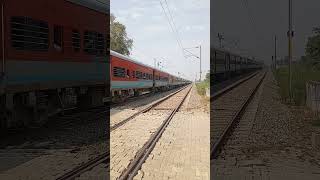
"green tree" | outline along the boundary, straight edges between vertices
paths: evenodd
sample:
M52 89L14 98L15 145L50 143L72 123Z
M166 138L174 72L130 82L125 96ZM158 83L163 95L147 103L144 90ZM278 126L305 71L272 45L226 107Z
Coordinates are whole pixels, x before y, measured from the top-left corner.
M313 31L315 35L311 37L308 38L308 41L306 47L306 53L307 57L311 59L313 61L319 61L320 59L320 28L318 27L316 28L314 28Z
M110 16L110 44L111 50L112 50L125 55L129 55L133 45L133 40L128 37L127 34L125 25L121 24L120 22L116 21L116 17L112 14Z

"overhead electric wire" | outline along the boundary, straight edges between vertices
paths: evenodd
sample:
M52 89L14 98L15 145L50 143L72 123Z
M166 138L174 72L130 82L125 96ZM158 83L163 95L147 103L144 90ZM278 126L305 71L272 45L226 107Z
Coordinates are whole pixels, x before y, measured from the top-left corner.
M174 19L172 15L171 11L167 2L167 0L165 0L166 5L170 16L171 18L172 23L176 33L178 41L180 42L181 47L183 47L181 39L179 35L179 33L177 29L176 24L175 25Z
M175 37L177 42L180 47L182 51L183 55L185 55L184 53L184 49L178 34L174 27L174 25L175 27L174 22L171 22L171 21L165 9L161 0L159 0L161 6L165 15L170 26L172 31L173 31ZM165 2L167 6L168 10L168 12L169 12L172 19L173 20L172 15L171 15L169 7L166 1Z
M157 57L157 58L151 56L145 53L145 51L144 51L136 46L137 45L132 44L132 49L134 48L137 53L141 56L142 56L147 59L157 60L162 59L161 63L162 62L166 62L164 66L162 63L162 68L169 69L170 69L170 67L168 61L165 61L165 58L161 57ZM137 59L133 58L137 61L143 64L145 64L151 67L155 66L154 65L153 63L153 66L150 62L148 63L143 62L138 60L140 59ZM165 71L165 70L160 68L156 66L155 68L159 69L160 70ZM120 37L119 34L115 34L118 39ZM165 72L169 72L168 70ZM178 75L177 75L178 77L180 76ZM110 49L112 50L111 47ZM111 36L110 38L112 38Z

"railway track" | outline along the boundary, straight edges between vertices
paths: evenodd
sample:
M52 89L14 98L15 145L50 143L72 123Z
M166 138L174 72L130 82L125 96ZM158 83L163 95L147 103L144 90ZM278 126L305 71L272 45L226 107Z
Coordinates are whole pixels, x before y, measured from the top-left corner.
M117 124L110 128L110 132L117 129L123 125L127 122L136 117L153 109L157 109L158 106L172 98L179 101L174 107L170 109L171 111L169 115L163 122L156 132L152 136L139 151L128 167L123 173L120 177L120 179L133 179L133 178L141 167L141 166L144 161L148 156L161 136L164 131L166 127L170 122L174 115L179 109L188 95L191 89L191 86L186 86L171 94L159 100L142 110L135 114L120 122L122 124ZM109 152L102 154L75 168L74 169L58 178L56 180L75 180L85 173L91 170L97 166L103 163L109 165L110 156ZM188 91L182 95L177 94L184 90L189 87ZM162 111L162 108L158 109ZM172 97L175 96L177 97Z
M110 132L113 131L118 128L122 126L126 123L128 122L137 116L143 113L145 113L149 111L154 108L161 103L167 100L176 94L180 92L189 86L185 86L172 93L156 101L150 105L141 110L136 113L135 113L127 118L122 120L114 125L110 127Z
M67 173L56 179L57 180L74 180L77 178L78 178L84 173L91 170L92 169L98 165L102 163L103 163L107 164L109 161L109 152L107 152L105 153L100 155L93 159L92 159L85 163L77 167L71 171Z
M109 167L109 152L105 152L86 162L76 167L70 171L57 178L56 180L74 180L83 179L82 175L91 171L96 167L102 164L104 164ZM104 109L106 108L96 108L98 109L93 109L86 112L84 112L86 118L87 116L88 120L92 119L92 117L105 117L106 113L109 111ZM70 121L73 121L79 118L77 114L72 114L68 116L64 116L63 118L70 118ZM81 114L80 117L83 118L84 114ZM108 169L107 167L106 170ZM88 178L83 178L86 179Z
M158 101L149 107L150 109L147 108L147 111L150 111L151 109L156 110L170 110L169 114L168 115L162 123L160 127L158 127L157 131L154 133L152 135L139 151L137 153L134 158L131 161L127 168L124 170L119 178L119 180L128 180L126 179L132 180L141 168L142 165L148 157L152 151L158 141L161 137L166 128L174 116L179 110L182 105L189 94L191 90L192 86L188 86Z
M1 138L1 148L5 148L10 145L12 150L17 149L20 153L9 158L13 160L20 164L21 159L25 159L25 154L36 157L48 155L54 155L53 150L64 152L81 154L80 151L93 151L106 152L106 149L102 146L98 146L94 149L79 149L78 147L94 144L107 141L109 133L107 131L109 126L106 121L108 109L104 106L80 111L69 111L62 115L52 117L48 123L44 126L36 129L27 129L19 131L13 131L9 134ZM49 164L54 161L48 157ZM58 179L73 179L71 178L62 177ZM107 160L102 160L103 163L109 162L108 158ZM65 151L60 149L69 149L72 151ZM78 162L76 161L70 163L72 164ZM48 177L51 175L49 172ZM31 163L34 160L30 160ZM87 164L93 164L92 162Z
M144 94L138 96L130 97L124 100L125 101L118 102L114 102L110 101L109 104L110 102L110 109L122 106L128 103L133 102L142 98L146 98L151 96L154 94L151 92Z
M253 74L245 78L240 80L216 93L211 97L212 102L211 106L212 108L211 125L210 129L211 133L210 150L211 150L210 155L211 160L218 157L220 151L223 146L226 142L229 136L237 125L242 116L246 110L246 108L250 102L263 81L266 74L266 72L262 71Z
M81 176L85 173L89 172L99 165L104 164L109 165L109 152L105 152L86 162L76 167L70 171L57 178L57 180L74 180L81 179ZM108 112L108 107L104 106L94 108L86 110L86 111L74 113L75 112L65 115L59 118L66 119L67 119L66 123L69 124L75 121L79 120L86 119L86 121L91 121L95 118L105 118ZM104 132L107 133L109 132Z

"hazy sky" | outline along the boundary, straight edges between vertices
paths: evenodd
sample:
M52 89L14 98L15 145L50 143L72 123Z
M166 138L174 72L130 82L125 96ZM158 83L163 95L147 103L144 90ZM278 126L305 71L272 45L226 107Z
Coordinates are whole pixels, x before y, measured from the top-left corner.
M248 11L245 4L245 0L211 0L211 30L212 44L218 46L218 40L216 37L218 32L223 33L225 37L225 47L244 54L250 54L259 57L269 63L274 51L274 36L278 35L278 57L287 55L288 45L286 34L288 30L288 0L247 0L249 9L251 10ZM304 54L304 49L308 36L312 35L312 28L316 26L320 26L320 0L293 0L293 22L295 34L293 45L294 51L293 56L296 58ZM249 13L253 18L254 23L250 23L249 18ZM239 41L238 48L234 45L237 40Z
M111 2L111 7L110 11L116 16L117 20L124 24L127 28L128 36L134 40L134 45L131 57L132 57L148 65L154 66L154 58L163 61L163 70L176 75L180 72L186 79L194 80L197 72L197 77L199 77L199 60L195 58L191 58L185 59L181 49L177 42L176 37L171 29L160 3L160 0L131 0L121 1L115 0ZM202 45L202 66L203 72L202 77L205 77L205 73L209 71L210 59L210 1L208 0L167 0L168 5L172 13L173 18L181 39L183 47L187 48ZM191 51L198 55L200 50L195 49ZM165 1L161 0L161 1L165 7Z

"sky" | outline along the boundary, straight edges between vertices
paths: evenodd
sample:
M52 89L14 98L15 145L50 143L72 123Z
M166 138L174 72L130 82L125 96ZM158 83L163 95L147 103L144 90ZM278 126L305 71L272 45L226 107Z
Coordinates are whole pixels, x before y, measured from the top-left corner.
M278 41L277 45L278 59L288 55L288 41L287 37L288 25L288 0L247 0L248 3L246 7L245 0L211 0L211 37L212 45L218 47L219 42L217 36L218 32L224 35L225 39L223 43L226 49L245 55L254 56L266 62L266 64L270 64L272 55L274 54L274 37L276 34ZM320 26L320 0L293 0L293 27L295 34L293 41L293 56L295 60L305 54L305 47L308 37L312 35L312 31L313 27ZM249 17L253 17L251 22ZM238 42L237 46L235 42Z
M190 80L199 79L200 63L199 59L193 57L185 58L181 47L177 41L177 37L171 28L168 20L161 6L160 2L162 2L169 17L168 10L164 0L113 0L110 5L110 12L116 16L116 20L125 25L127 29L128 36L133 39L133 48L130 56L136 60L154 67L155 59L162 64L161 69L172 74L181 76ZM201 45L202 53L202 80L210 67L210 0L166 0L174 21L177 30L182 43L182 48L189 48ZM187 49L199 57L199 48Z

